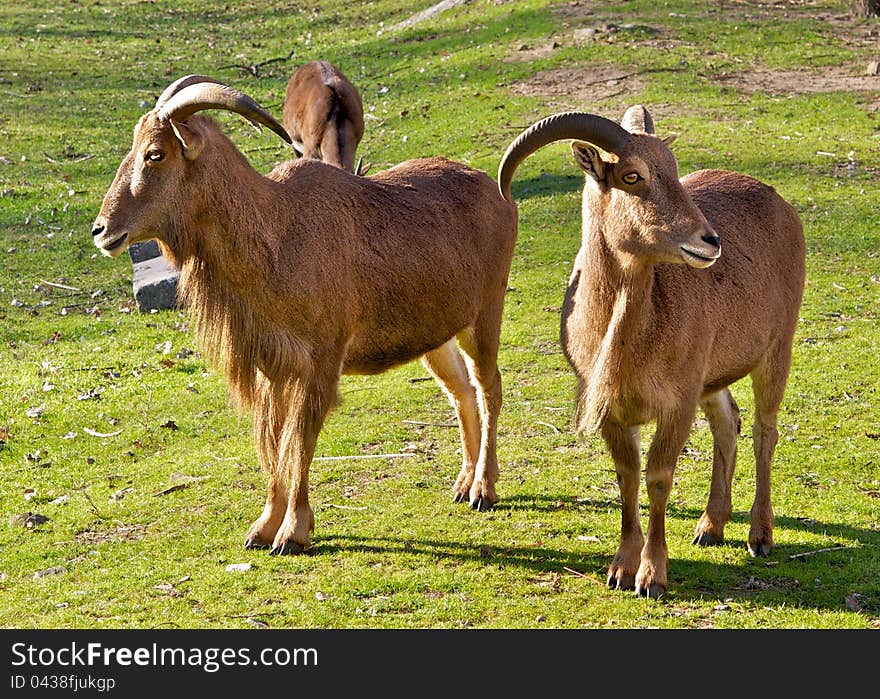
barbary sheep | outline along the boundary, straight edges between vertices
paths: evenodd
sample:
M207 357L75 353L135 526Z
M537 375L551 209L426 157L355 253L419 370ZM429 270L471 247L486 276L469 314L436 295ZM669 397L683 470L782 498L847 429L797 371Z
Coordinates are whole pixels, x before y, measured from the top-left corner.
M464 463L453 487L455 501L469 500L471 507L483 511L497 502L496 426L502 400L497 355L504 298L517 230L517 208L500 196L491 177L468 166L438 157L411 160L369 177L360 177L322 162L304 159L282 162L265 177L254 170L212 119L196 113L209 108L228 110L265 125L288 141L284 128L251 97L203 76L187 76L168 87L155 108L139 118L131 150L121 163L92 228L93 242L105 255L116 257L132 243L157 237L164 252L181 270L180 289L197 320L196 329L208 356L224 370L238 404L252 407L257 454L269 480L265 509L246 534L246 547L271 547L272 554L297 553L309 546L314 519L308 492L308 473L323 420L335 404L340 374L375 374L418 358L447 392L459 421Z
M797 212L770 187L750 177L723 170L699 170L679 180L677 163L666 142L654 135L653 119L639 104L627 110L621 125L597 115L575 112L557 114L536 122L511 142L499 166L499 188L508 200L514 170L530 154L549 143L570 138L575 159L585 173L582 206L582 237L561 313L561 345L579 380L579 431L599 429L613 459L622 498L621 540L608 572L608 585L654 598L666 592L668 556L665 535L665 512L677 459L687 440L698 404L708 418L715 443L709 502L696 527L694 543L708 545L721 542L732 511L731 490L741 415L728 387L749 373L756 405L753 431L757 478L747 546L752 555L768 555L773 543L773 514L770 497L771 462L778 437L776 422L790 368L792 344L804 287L805 241ZM639 514L639 426L654 421L656 430L647 455L646 478L649 508L647 539L643 536ZM612 155L604 159L594 145Z
M283 122L296 151L305 157L324 161L360 175L361 166L355 167L355 153L365 131L362 100L356 88L335 65L325 61L311 61L299 67L288 80L283 108Z

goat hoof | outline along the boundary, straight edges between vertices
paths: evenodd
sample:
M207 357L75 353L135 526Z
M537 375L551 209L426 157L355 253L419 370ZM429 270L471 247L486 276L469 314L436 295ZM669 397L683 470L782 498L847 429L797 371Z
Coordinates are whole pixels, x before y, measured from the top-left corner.
M272 545L263 541L256 537L252 538L249 538L245 541L244 546L245 549L269 549Z
M492 508L493 504L487 499L481 496L470 502L470 506L471 508L480 512L485 512Z
M763 542L756 544L752 544L751 541L748 545L748 551L752 557L757 557L759 556L764 557L769 556L772 546L773 545Z
M606 583L608 588L619 590L632 590L635 586L635 575L631 574L623 574L618 577L614 574L609 574Z
M715 536L708 532L704 531L702 532L697 532L694 537L691 543L692 545L707 546L714 546L723 543L723 539Z
M665 586L655 583L653 583L644 588L641 584L636 584L635 591L637 595L651 599L658 599L664 595L666 591Z
M305 547L297 542L291 541L286 541L281 544L272 547L270 551L270 555L295 555L305 551Z
M465 502L468 496L467 492L461 493L463 492L457 492L454 494L453 503L460 503Z

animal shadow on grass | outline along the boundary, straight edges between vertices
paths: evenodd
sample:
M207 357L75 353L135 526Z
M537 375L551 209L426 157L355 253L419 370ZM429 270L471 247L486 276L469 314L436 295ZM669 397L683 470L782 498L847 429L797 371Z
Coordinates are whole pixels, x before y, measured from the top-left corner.
M735 511L728 526L727 539L720 546L743 551L745 560L742 564L703 560L692 557L669 558L669 590L661 602L715 599L733 600L757 606L781 605L837 611L844 610L847 595L864 588L866 580L880 578L880 532L838 524L830 524L788 516L777 516L775 522L777 537L786 530L820 533L832 540L828 544L808 545L776 545L768 558L750 558L746 552L746 539L730 536L734 523L747 532L749 521L748 511ZM482 546L471 542L327 534L316 541L310 554L321 556L355 551L382 554L426 555L477 564L513 566L538 573L578 571L592 584L604 584L606 571L616 548L618 532L616 528L612 534L604 536L601 544L580 542L569 551L542 546ZM619 503L614 499L545 495L516 495L504 498L493 511L525 509L551 512L565 509L619 514ZM703 509L669 505L668 517L697 523ZM880 595L860 595L863 611L868 614L880 614ZM821 557L824 572L821 585L815 583L815 569L804 569L814 556ZM817 553L817 549L845 547ZM643 517L647 516L647 505L642 504ZM608 594L632 594L609 590Z

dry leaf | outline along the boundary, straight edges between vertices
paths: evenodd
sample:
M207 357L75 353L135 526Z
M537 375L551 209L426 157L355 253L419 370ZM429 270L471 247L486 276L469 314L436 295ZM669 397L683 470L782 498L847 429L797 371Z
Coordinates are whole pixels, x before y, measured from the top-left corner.
M61 566L50 567L50 568L35 572L33 577L36 579L54 575L62 574L67 572L67 569Z
M847 608L851 611L856 613L861 612L863 608L861 602L859 594L850 594L845 596L845 603Z
M111 502L117 502L123 499L127 493L134 492L134 488L130 487L125 487L121 489L116 491L109 496L108 501Z

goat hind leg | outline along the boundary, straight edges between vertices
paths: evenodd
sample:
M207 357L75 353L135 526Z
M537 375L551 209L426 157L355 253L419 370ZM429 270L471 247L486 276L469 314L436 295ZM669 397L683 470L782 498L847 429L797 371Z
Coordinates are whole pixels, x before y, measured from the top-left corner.
M771 502L771 464L778 439L777 416L783 397L791 360L791 340L778 347L776 352L767 355L751 374L755 406L755 416L753 428L754 451L756 463L756 488L755 497L750 513L750 526L748 549L752 556L768 556L773 546L773 531L774 517Z
M692 543L703 546L708 546L722 543L724 539L724 528L732 513L731 486L736 463L737 441L741 425L739 409L728 388L701 399L700 404L709 421L713 437L713 462L710 492L706 508L697 524Z
M468 499L480 450L481 436L480 418L475 389L471 383L465 362L453 338L442 346L424 355L421 359L422 363L443 389L456 412L461 437L463 461L461 470L453 486L454 502L462 502Z
M497 365L497 355L499 344L501 307L482 317L471 330L462 333L457 337L468 360L468 368L476 386L482 422L480 452L469 494L470 507L479 511L487 511L499 500L494 487L498 477L498 466L496 448L497 422L502 405L502 392L501 377Z

